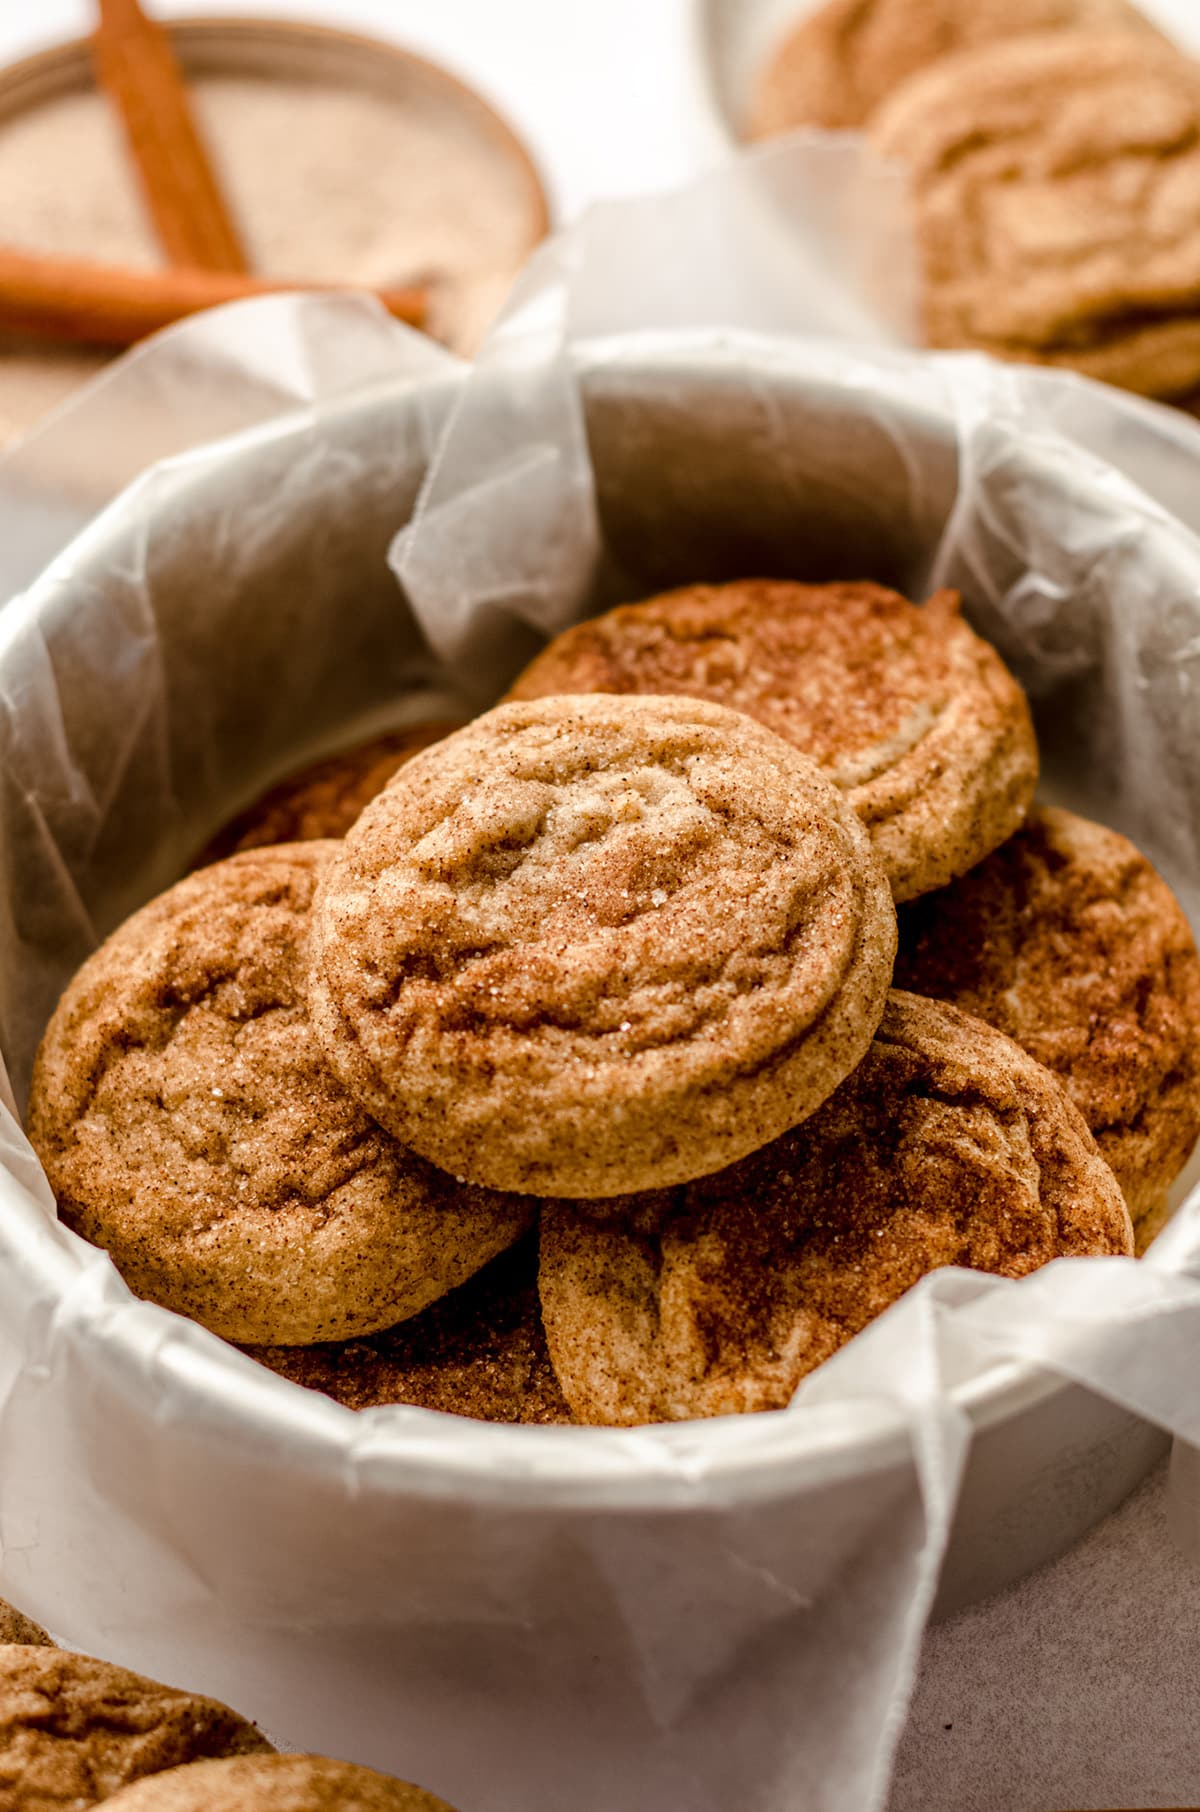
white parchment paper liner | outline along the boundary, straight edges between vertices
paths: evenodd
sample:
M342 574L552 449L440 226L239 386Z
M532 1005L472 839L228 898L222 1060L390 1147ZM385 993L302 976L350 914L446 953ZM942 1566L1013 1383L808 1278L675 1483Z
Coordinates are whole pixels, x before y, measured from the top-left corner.
M13 560L0 639L0 1033L18 1099L54 991L112 919L165 879L227 801L286 757L393 701L414 709L448 689L485 703L535 640L593 604L636 592L658 526L675 568L737 550L737 472L787 464L796 492L828 487L830 520L879 517L917 585L954 582L1034 694L1053 784L1075 802L1136 835L1195 910L1200 897L1192 691L1200 648L1200 441L1176 418L1071 380L890 351L820 250L837 209L815 210L811 235L785 254L764 226L780 184L827 185L830 151L801 148L757 160L771 181L734 206L744 170L677 198L606 211L538 260L471 379L363 305L272 301L176 330L17 452L0 475L0 542ZM355 1416L263 1372L198 1328L131 1298L106 1259L61 1230L31 1152L7 1113L0 1127L0 1533L6 1590L72 1640L231 1699L295 1745L346 1753L419 1779L469 1812L728 1812L878 1806L954 1508L971 1421L1001 1361L1030 1361L1200 1443L1194 1376L1200 1345L1200 1203L1188 1203L1147 1262L1064 1262L1016 1285L956 1272L933 1277L823 1369L781 1414L645 1431L489 1428L399 1407ZM662 474L661 523L591 469L582 400L647 382L696 453ZM382 598L358 532L336 539L339 497L400 528L437 435L443 434L415 529L396 545L395 647L364 637L370 679L350 685L344 642ZM697 472L721 460L720 419L694 410L698 372L753 422L722 495L691 494ZM195 646L164 591L215 488L225 500L196 546ZM794 545L784 493L755 549L799 571L815 548ZM165 435L169 455L59 553L63 541ZM755 328L855 326L875 347L735 333L739 319ZM794 398L837 399L840 440L831 426L797 437ZM292 563L289 538L307 514L329 526L319 557ZM608 457L637 460L637 412L609 421ZM363 434L362 409L380 397L395 434Z

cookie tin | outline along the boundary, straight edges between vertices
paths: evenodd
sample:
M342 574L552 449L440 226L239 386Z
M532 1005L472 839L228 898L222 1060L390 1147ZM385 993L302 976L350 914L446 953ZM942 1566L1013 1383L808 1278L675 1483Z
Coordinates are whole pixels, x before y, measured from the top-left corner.
M456 1803L496 1812L725 1805L711 1693L757 1744L751 1772L780 1783L792 1765L789 1706L820 1696L798 1620L816 1618L841 1666L887 1594L895 1532L921 1530L922 1507L906 1425L874 1399L857 1415L755 1416L648 1431L494 1427L412 1409L351 1413L276 1378L185 1322L128 1297L106 1257L60 1229L31 1157L9 1142L0 1179L0 1329L22 1327L22 1344L0 1334L3 1588L70 1642L248 1708L276 1738L428 1780ZM8 908L37 949L36 877L48 846L68 852L83 923L105 928L163 882L163 852L193 850L254 783L391 705L453 693L385 563L392 534L413 512L438 437L465 379L455 370L358 391L324 412L318 442L308 412L230 440L123 496L12 606L0 655L0 772L14 775L30 707L21 676L44 667L71 759L31 812L9 813ZM612 545L665 582L700 558L714 571L792 538L816 562L915 580L957 493L956 439L945 408L896 402L903 436L881 432L870 393L825 351L803 359L784 341L647 335L575 355L600 507ZM943 1611L995 1590L1058 1554L1121 1501L1163 1453L1166 1439L1132 1412L1029 1365L1002 1363L951 1397L975 1433L942 1578ZM143 620L137 572L150 574L155 624L145 723L130 722L104 652ZM758 470L750 423L765 409L786 427L795 468ZM265 533L232 538L250 499L294 498ZM1071 479L1094 519L1118 508L1085 475ZM1167 577L1200 592L1200 550ZM1042 479L1035 446L1017 456L1023 481ZM103 797L103 833L92 834L89 806Z

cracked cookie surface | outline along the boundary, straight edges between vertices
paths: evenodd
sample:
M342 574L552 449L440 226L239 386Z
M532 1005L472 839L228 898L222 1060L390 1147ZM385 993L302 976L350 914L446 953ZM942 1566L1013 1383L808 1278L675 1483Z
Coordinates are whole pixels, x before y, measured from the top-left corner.
M1003 1034L949 1005L895 991L870 1049L857 1070L810 1120L737 1165L685 1188L623 1201L542 1205L540 1285L548 1343L564 1393L579 1421L624 1425L784 1407L803 1378L932 1269L953 1264L1018 1278L1059 1256L1132 1253L1132 1230L1120 1189L1059 1082Z
M192 1317L231 1340L298 1343L345 1338L393 1324L463 1280L522 1233L530 1220L526 1204L458 1185L398 1145L347 1094L325 1062L308 1016L304 979L310 908L319 875L340 845L314 841L241 854L187 878L129 919L79 971L56 1010L37 1056L27 1119L30 1138L45 1168L65 1222L92 1243L105 1247L135 1293Z
M76 1812L110 1798L139 1778L205 1758L274 1753L271 1746L254 1725L215 1700L172 1688L106 1662L52 1648L0 1645L0 1812Z
M326 1053L348 1087L405 1143L459 1177L534 1194L595 1195L686 1180L752 1150L814 1109L859 1059L881 1014L894 956L894 913L886 880L852 809L811 763L753 720L700 700L589 696L504 704L407 765L357 821L325 875L315 909L310 1002Z
M115 1812L454 1812L445 1802L408 1783L355 1764L317 1756L289 1754L201 1762L141 1781L121 1792L114 1801Z
M283 843L343 837L363 809L408 759L461 726L461 720L430 722L383 734L310 764L272 787L233 818L202 850L192 865L196 869L248 849Z
M765 63L755 83L747 126L751 138L768 137L806 126L840 129L860 127L901 82L945 55L1020 35L1064 30L1151 29L1143 15L1125 0L831 0L798 22Z
M875 116L870 131L876 150L908 166L923 274L925 327L930 344L947 347L977 347L1003 357L1061 365L1150 396L1169 398L1186 394L1200 382L1200 65L1151 34L1044 33L948 58L907 82Z
M1060 809L1036 808L1022 830L971 874L904 910L895 985L950 1001L1007 1033L1058 1077L1087 1122L1124 1192L1136 1225L1152 1222L1166 1192L1200 1137L1200 958L1186 917L1167 885L1132 843L1117 833Z
M1037 750L1026 699L996 652L962 621L958 593L943 590L919 608L893 591L866 581L812 585L770 580L747 580L716 586L694 585L613 610L561 633L524 671L507 696L522 699L553 693L673 693L708 699L753 716L819 764L865 823L899 901L939 886L974 865L1016 829L1032 799L1037 777Z

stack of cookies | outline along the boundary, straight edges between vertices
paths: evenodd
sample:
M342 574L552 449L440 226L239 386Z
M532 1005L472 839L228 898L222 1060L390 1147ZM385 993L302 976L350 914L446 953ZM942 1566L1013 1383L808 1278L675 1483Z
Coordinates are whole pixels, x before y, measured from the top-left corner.
M810 126L864 128L878 151L909 171L923 278L925 336L932 346L979 348L1001 357L1067 367L1155 398L1183 401L1200 383L1200 66L1162 38L1129 0L827 0L795 28L761 72L748 123L753 137Z
M168 1686L102 1660L57 1649L46 1632L0 1600L0 1806L7 1812L80 1812L104 1801L120 1812L329 1812L454 1812L443 1801L407 1783L353 1764L313 1755L279 1755L254 1725L219 1701Z
M194 1318L273 1368L354 1406L403 1401L500 1420L635 1424L784 1406L802 1378L931 1270L951 1264L1018 1278L1057 1257L1129 1254L1153 1232L1200 1129L1200 960L1180 906L1125 839L1066 813L1033 807L1038 749L1022 689L945 591L920 607L874 583L746 582L672 592L583 623L550 643L496 709L434 741L417 733L349 753L278 787L223 834L212 860L129 919L75 976L46 1032L34 1073L27 1127L69 1226L109 1251L134 1292Z

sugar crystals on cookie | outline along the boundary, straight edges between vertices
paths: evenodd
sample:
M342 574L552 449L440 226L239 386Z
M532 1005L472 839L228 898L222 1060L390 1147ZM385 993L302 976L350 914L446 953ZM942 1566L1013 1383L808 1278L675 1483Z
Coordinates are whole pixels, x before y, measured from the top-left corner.
M1062 810L1037 807L1021 831L966 877L904 909L895 985L948 1000L1003 1030L1057 1075L1083 1115L1125 1193L1140 1238L1155 1230L1169 1187L1200 1137L1200 956L1181 906L1145 857L1122 835Z
M309 1002L328 1058L351 1092L406 1145L454 1174L498 1189L590 1196L685 1181L752 1151L817 1107L866 1050L882 1009L894 957L895 919L887 881L853 809L811 762L755 721L720 706L684 698L581 696L504 704L407 765L361 816L328 869L316 902Z
M1025 695L996 652L963 621L957 592L940 591L921 608L884 586L864 581L810 585L774 580L744 580L718 586L694 585L609 611L559 634L514 683L508 697L527 699L555 692L670 693L710 699L753 716L817 762L863 819L899 901L930 890L971 868L1019 826L1033 797L1038 767L1035 739Z
M871 1048L856 1071L811 1119L730 1169L677 1190L619 1202L546 1204L542 1217L540 1286L550 1351L565 1394L580 1421L625 1425L784 1407L803 1378L930 1271L951 1264L1018 1278L1060 1256L1129 1254L1134 1249L1130 1221L1120 1190L1079 1114L1055 1078L1000 1032L946 1004L895 991Z
M0 1645L55 1646L49 1634L41 1627L4 1600L0 1600Z
M110 1253L132 1290L238 1341L303 1343L342 1339L391 1325L462 1281L525 1231L531 1217L524 1202L460 1185L395 1143L342 1087L326 1063L310 1025L304 983L310 905L316 884L336 845L312 841L244 853L192 875L126 921L77 973L49 1024L36 1061L26 1125L68 1225Z
M252 1723L222 1703L185 1690L173 1688L108 1662L48 1646L0 1645L0 1792L6 1809L87 1808L144 1777L206 1759L274 1753L272 1746Z

